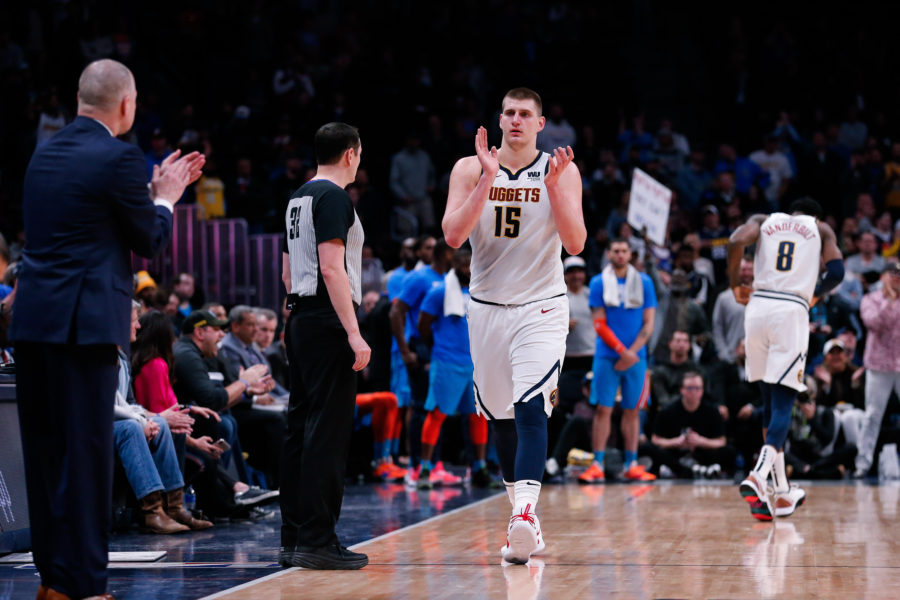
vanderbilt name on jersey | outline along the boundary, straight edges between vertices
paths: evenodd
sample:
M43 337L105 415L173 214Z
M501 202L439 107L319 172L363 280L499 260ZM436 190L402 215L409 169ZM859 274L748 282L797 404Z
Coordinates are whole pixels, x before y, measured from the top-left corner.
M522 304L563 294L566 290L560 257L562 245L557 231L544 181L549 167L550 154L540 152L532 163L515 173L501 166L492 187L487 201L478 223L470 236L473 252L472 256L470 292L474 299L501 304Z
M761 292L765 291L786 293L801 297L808 302L812 299L818 278L821 250L822 246L816 218L805 215L789 215L785 213L773 213L761 224L754 265L754 289Z

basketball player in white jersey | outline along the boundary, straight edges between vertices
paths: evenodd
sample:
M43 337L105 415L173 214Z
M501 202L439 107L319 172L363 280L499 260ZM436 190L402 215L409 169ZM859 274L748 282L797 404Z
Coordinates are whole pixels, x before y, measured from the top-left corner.
M545 123L540 95L526 88L514 88L504 96L499 122L503 134L500 149L488 146L486 129L479 128L475 141L476 155L459 160L451 173L447 206L442 225L447 243L457 248L470 238L472 249L469 325L477 410L492 423L504 482L513 507L503 554L505 561L522 564L545 547L535 512L547 453L547 419L558 394L557 383L565 352L569 315L560 249L574 256L582 251L587 236L581 207L581 181L571 148L557 148L552 155L537 150L536 140Z
M759 381L764 401L765 442L755 466L740 486L741 495L750 503L752 516L760 520L772 520L773 516L790 516L806 497L803 490L788 483L785 471L783 450L797 393L806 390L803 380L808 347L810 306L841 282L844 275L842 256L831 227L817 218L822 215L822 209L813 199L801 198L792 203L788 214L755 215L733 233L728 245L728 274L736 301L747 305L745 320L746 368L748 381ZM746 247L756 243L753 289L741 284L739 274L740 261ZM773 494L767 492L767 479L771 473L773 480ZM825 274L819 279L820 257L825 263Z

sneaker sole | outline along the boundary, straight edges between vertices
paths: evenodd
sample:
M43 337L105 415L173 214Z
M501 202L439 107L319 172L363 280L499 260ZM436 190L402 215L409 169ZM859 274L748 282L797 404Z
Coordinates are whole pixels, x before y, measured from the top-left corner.
M744 480L740 485L740 493L744 500L749 503L757 502L760 498L759 490L752 484Z
M786 517L790 516L794 513L796 509L803 505L805 501L805 493L797 502L793 507L789 507L789 509L775 509L775 516L780 517ZM789 511L790 512L784 512Z
M546 546L542 539L541 539L538 544L534 551L531 552L531 556L534 556L542 554L546 548ZM506 550L506 546L502 546L499 551L501 558L503 558L505 554Z
M750 505L751 515L754 518L761 521L772 521L774 517L767 501L757 500Z
M269 493L264 494L251 499L248 501L242 501L242 499L236 499L235 504L242 506L252 506L267 502L279 497L281 492L273 490Z
M586 480L579 478L578 483L582 485L588 485L601 484L605 483L605 479L600 479Z
M508 562L515 564L526 564L530 556L538 549L537 537L533 528L525 524L520 524L516 523L509 531L508 536L509 548L504 558Z
M317 570L356 570L365 567L368 563L368 558L355 560L341 561L304 553L295 553L292 559L281 563L284 566L286 562L288 567L299 567Z

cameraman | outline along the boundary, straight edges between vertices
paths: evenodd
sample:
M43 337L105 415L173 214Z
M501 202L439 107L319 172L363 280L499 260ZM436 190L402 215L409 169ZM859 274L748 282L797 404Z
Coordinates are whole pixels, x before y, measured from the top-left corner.
M793 476L805 479L841 479L848 468L852 467L856 452L856 446L839 439L839 424L833 408L816 404L817 382L807 375L806 382L809 391L798 394L792 416L788 439L785 450L786 471L789 477Z

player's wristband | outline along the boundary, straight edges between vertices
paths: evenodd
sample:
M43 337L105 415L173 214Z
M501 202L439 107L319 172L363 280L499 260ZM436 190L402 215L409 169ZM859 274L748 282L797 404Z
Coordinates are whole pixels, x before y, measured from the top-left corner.
M239 381L245 385L245 392L247 388L248 389L249 389L250 385L247 381L242 378L239 378Z
M608 326L605 318L594 318L594 328L597 334L605 344L618 354L621 354L625 349L624 345L616 336Z
M818 297L826 294L843 282L844 274L844 267L842 259L834 259L827 262L825 266L825 271L815 290L814 295Z

